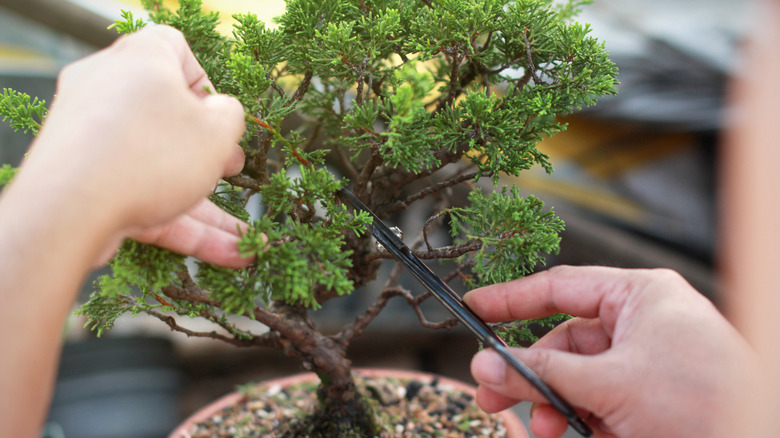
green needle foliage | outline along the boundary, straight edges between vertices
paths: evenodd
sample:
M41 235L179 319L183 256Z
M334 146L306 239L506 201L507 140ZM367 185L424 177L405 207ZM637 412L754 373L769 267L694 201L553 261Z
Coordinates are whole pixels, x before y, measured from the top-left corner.
M471 204L470 208L448 210L452 219L451 231L454 237L462 239L478 248L462 257L471 259L472 271L475 275L472 279L472 286L480 286L502 282L531 272L536 265L545 263L542 255L557 252L560 240L558 233L564 230L564 223L550 211L543 211L543 203L534 196L520 197L516 186L485 196L481 191L473 191L469 198Z
M18 92L8 88L2 90L2 94L0 94L0 115L3 121L9 122L14 131L28 133L37 134L41 126L41 122L45 119L47 113L46 102L37 98L32 98L27 94Z
M2 116L2 120L8 122L15 132L31 133L37 135L43 121L47 114L46 101L31 97L25 93L21 93L11 89L4 88L0 94L0 116ZM9 183L16 173L17 169L7 164L3 164L0 168L0 188Z
M375 303L336 334L321 334L307 313L331 299L346 295L376 277L381 262L392 257L376 247L365 231L371 219L346 207L337 192L347 185L381 217L392 220L417 201L432 219L418 218L419 228L406 234L426 236L409 244L423 259L448 259L455 272L475 285L507 281L529 273L544 262L544 255L556 252L564 225L536 196L522 197L517 187L480 190L537 165L552 173L550 158L536 147L541 140L566 128L560 117L595 103L598 97L614 93L616 70L601 42L590 36L590 27L573 21L586 0L287 0L287 11L270 26L251 14L239 14L231 36L218 33L219 13L206 11L199 0L180 0L176 11L164 6L162 0L143 0L152 21L180 28L217 90L237 97L246 110L247 132L241 142L247 158L242 173L221 183L210 198L214 203L250 224L240 242L240 252L256 260L247 269L231 270L199 262L187 264L182 256L134 242L126 243L111 263L112 273L96 282L96 291L81 311L98 332L109 329L121 313L146 313L191 336L210 337L241 346L266 346L282 349L322 376L320 432L293 430L289 434L336 436L332 431L355 427L367 435L377 432L356 396L345 356L346 346L377 316L391 296L402 295L414 306L420 305L411 292L391 278ZM6 89L0 97L0 113L17 129L36 133L45 114L44 103ZM211 320L220 330L197 334L171 315L195 316ZM452 245L435 248L426 243L447 216ZM113 27L121 33L133 33L147 24L126 11ZM256 333L235 329L228 315L248 317L269 330ZM527 337L530 323L524 322L507 332ZM334 404L355 409L328 409ZM343 418L343 412L353 410L352 418Z
M0 166L0 189L4 186L9 183L16 173L18 169L5 163L4 165Z

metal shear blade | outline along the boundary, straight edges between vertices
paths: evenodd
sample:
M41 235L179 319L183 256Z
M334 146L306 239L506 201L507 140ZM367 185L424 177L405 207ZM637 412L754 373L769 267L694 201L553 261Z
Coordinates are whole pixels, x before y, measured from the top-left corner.
M452 289L417 257L413 253L403 241L362 202L351 192L346 189L341 189L340 193L358 210L365 212L370 215L373 221L371 231L376 240L411 272L454 316L474 333L483 344L493 349L513 368L519 373L550 402L553 407L566 417L572 428L585 437L591 437L593 433L589 427L577 414L573 407L564 400L545 383L526 365L513 356L509 351L505 342L480 318L472 311Z

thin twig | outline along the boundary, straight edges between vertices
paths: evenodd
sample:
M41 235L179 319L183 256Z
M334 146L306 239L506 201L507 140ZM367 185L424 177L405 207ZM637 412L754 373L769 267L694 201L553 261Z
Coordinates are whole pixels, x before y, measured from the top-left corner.
M284 97L285 96L285 92L278 84L275 79L275 78L272 77L270 73L266 73L266 79L270 81L271 86L277 93L280 97Z
M471 261L465 262L458 265L457 269L454 270L441 279L446 283L450 282L461 275L462 275L465 269L466 268L471 266Z
M322 125L318 123L314 127L311 134L304 145L300 147L304 151L308 152L312 150L316 142L319 138L322 130Z
M442 110L456 99L461 92L459 74L460 66L464 58L463 54L459 52L455 52L452 56L452 64L450 70L450 77L448 95L441 101L440 101L434 113L437 113ZM454 52L457 49L453 48Z
M334 145L333 149L336 153L337 158L338 158L343 170L347 175L348 178L353 181L357 179L359 175L357 171L345 152L344 148L337 144L338 145Z
M532 53L530 45L530 42L527 37L528 29L525 29L522 34L523 40L525 44L526 53L528 65L527 63L527 69L526 75L529 71L533 78L535 84L539 84L541 79L536 75L535 71L536 67L533 61Z
M396 44L392 46L394 51L401 59L403 64L409 63L409 59L406 54L401 51L401 47L397 44Z
M400 262L396 262L388 276L388 277L383 288L383 290L393 289L397 286L401 275L404 269L404 265Z
M374 145L370 149L370 156L368 161L363 168L354 183L354 193L360 198L364 198L367 193L367 186L372 174L383 162L378 146Z
M428 228L430 224L442 217L447 213L446 210L438 213L430 217L424 224L422 229L422 233L425 245L428 251L434 250L429 241L428 236Z
M287 107L295 107L299 101L303 98L311 82L313 75L313 71L307 71L305 74L292 98L284 105Z

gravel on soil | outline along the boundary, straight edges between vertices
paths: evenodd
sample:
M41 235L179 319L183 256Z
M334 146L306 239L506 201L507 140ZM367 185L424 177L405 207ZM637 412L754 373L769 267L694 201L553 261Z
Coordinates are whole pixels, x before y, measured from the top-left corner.
M420 380L404 378L377 378L364 376L356 371L355 376L359 390L377 406L375 410L382 426L381 438L471 438L480 437L501 438L506 436L506 430L500 417L485 413L476 404L472 395L441 382L436 377ZM316 409L316 381L288 387L265 384L246 386L241 389L245 395L240 403L227 407L206 420L195 425L188 433L191 438L233 437L260 438L287 438L291 436L287 431L289 425Z

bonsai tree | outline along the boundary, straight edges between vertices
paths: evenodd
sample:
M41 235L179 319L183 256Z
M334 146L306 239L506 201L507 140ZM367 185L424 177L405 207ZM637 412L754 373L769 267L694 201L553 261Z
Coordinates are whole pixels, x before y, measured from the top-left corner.
M247 157L242 174L223 180L210 199L250 225L239 246L243 254L257 258L250 268L233 270L202 263L189 270L182 255L132 241L126 242L111 262L112 273L97 280L92 298L79 310L98 334L111 328L116 318L124 313L152 315L176 331L192 336L216 339L240 347L279 348L321 377L318 395L321 405L306 421L311 429L299 433L313 436L374 435L379 426L356 388L346 350L395 296L406 300L426 328L449 328L457 321L429 322L420 306L430 295L400 284L400 266L392 270L370 306L335 333L322 333L309 315L327 301L347 295L376 277L380 266L392 256L376 246L366 231L371 219L355 212L340 200L337 191L346 185L382 218L393 219L414 203L422 203L428 216L417 229L405 231L419 236L409 244L419 258L448 261L446 281L462 278L470 286L506 281L527 274L544 261L544 255L557 251L563 223L534 196L522 197L516 187L497 188L503 176L514 176L536 165L552 172L549 157L535 147L540 140L567 127L557 119L614 92L616 69L601 43L589 35L589 27L572 21L586 0L572 0L559 4L549 0L287 0L287 10L271 28L251 14L235 15L237 23L230 38L217 32L218 14L203 11L200 0L181 0L176 12L165 7L162 0L143 0L152 21L180 28L218 91L238 97L246 109L247 132L241 143ZM0 109L17 129L36 131L45 114L44 103L5 89ZM126 11L114 27L121 33L135 32L146 24ZM215 331L196 332L175 315L205 318L215 324ZM235 327L227 315L241 315L257 322L258 333ZM430 235L447 225L450 239L445 246L432 246ZM527 322L520 322L513 332L527 335ZM247 205L259 205L260 214L249 216ZM0 177L7 181L14 169L5 166Z

